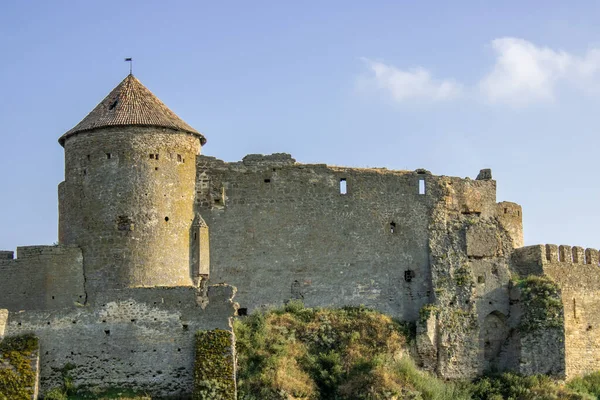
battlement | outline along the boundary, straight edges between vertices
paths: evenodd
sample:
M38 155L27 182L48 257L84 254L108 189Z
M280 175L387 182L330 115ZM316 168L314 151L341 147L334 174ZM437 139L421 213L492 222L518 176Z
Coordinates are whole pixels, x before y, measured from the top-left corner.
M585 249L579 246L557 245L551 244L541 245L533 245L515 249L514 257L515 263L523 265L535 265L541 267L547 264L554 263L577 264L587 264L600 265L600 252L596 249L589 248Z

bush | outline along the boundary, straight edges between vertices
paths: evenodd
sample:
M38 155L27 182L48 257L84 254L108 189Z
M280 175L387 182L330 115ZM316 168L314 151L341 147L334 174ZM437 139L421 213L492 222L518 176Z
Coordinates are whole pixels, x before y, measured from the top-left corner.
M542 330L563 327L563 309L559 289L556 283L547 277L531 275L524 279L517 282L517 286L521 289L522 305L524 312L519 328L522 332L527 333Z
M31 360L38 348L38 341L36 337L32 335L24 335L20 336L5 338L0 344L0 400L9 400L31 399L33 395L33 390L36 380L36 375L31 364Z
M199 331L196 335L196 356L194 378L194 399L212 399L235 400L234 363L232 349L232 336L230 332L223 330L216 329L211 331Z

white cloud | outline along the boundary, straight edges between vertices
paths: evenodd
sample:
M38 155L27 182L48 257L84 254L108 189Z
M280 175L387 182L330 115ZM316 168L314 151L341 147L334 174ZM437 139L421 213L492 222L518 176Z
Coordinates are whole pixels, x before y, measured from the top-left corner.
M427 69L421 67L405 70L380 62L364 59L372 74L362 84L385 91L397 102L402 102L418 100L437 101L454 99L465 92L474 97L478 91L489 103L503 103L518 107L539 102L550 102L556 100L560 87L567 86L585 92L595 91L600 93L600 49L590 49L581 57L568 52L539 46L523 39L508 37L492 40L491 45L496 57L493 66L473 87L467 87L453 79L435 80Z
M577 89L587 91L597 89L600 69L600 49L591 49L583 56L579 56L563 51L559 51L546 47L540 47L522 39L506 37L494 40L491 45L497 57L495 64L490 72L479 82L479 88L486 98L493 103L502 102L517 106L521 106L535 102L552 101L556 99L560 85L570 85Z
M370 84L374 84L377 88L388 92L394 100L401 102L414 100L437 101L446 100L454 98L460 94L462 90L461 85L452 80L443 80L439 81L432 79L431 74L426 69L419 67L408 70L402 70L384 63L363 58L373 74L365 83Z

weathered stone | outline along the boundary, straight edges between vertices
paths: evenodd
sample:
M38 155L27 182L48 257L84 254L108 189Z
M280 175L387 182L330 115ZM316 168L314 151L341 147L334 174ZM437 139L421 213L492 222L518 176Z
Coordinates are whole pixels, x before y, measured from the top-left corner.
M2 340L5 334L6 325L8 320L9 312L7 309L0 309L0 341Z
M466 234L467 255L470 257L492 257L498 255L499 247L499 240L497 234L497 228L493 226L488 227L477 225L476 226L467 227Z
M481 169L476 179L477 180L488 180L492 179L492 170L490 169Z
M395 171L384 168L355 168L299 163L288 153L252 154L234 163L199 155L205 137L186 124L131 76L127 78L82 121L59 139L65 150L65 181L59 185L59 246L18 247L16 260L12 251L0 251L0 309L0 331L0 335L33 332L41 339L41 392L61 383L60 369L72 363L76 387L129 387L160 396L189 396L193 385L194 335L197 330L231 329L231 316L297 299L309 306L365 305L402 320L417 322L417 351L425 368L447 378L471 378L486 371L501 370L574 376L600 369L600 318L600 274L598 250L567 246L543 245L523 247L522 210L518 203L496 202L496 184L489 169L482 169L476 180L432 175L428 170ZM559 288L562 310L552 330L532 334L522 328L532 314L521 305L526 288L518 286L530 275L550 276ZM426 315L419 310L436 310Z

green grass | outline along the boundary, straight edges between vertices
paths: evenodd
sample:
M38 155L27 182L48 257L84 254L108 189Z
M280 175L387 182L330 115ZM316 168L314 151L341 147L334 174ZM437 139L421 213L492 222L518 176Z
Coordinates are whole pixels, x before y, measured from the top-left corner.
M324 309L303 307L301 303L294 302L281 309L255 313L236 321L234 325L237 340L238 362L238 391L240 400L359 400L363 399L460 400L583 400L600 399L600 372L572 380L566 384L542 375L524 377L513 373L508 373L480 378L472 382L453 382L445 381L418 369L408 353L408 344L413 336L412 330L380 313L362 308ZM552 296L552 287L543 282L529 282L534 303Z
M407 344L412 335L411 327L399 323L380 313L363 308L321 309L304 308L301 303L293 302L282 309L263 313L256 313L234 323L237 341L236 346L238 353L238 384L239 398L243 400L299 399L397 399L452 400L469 399L469 392L458 384L447 383L418 370L408 355Z

